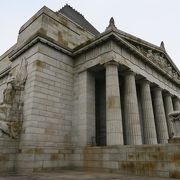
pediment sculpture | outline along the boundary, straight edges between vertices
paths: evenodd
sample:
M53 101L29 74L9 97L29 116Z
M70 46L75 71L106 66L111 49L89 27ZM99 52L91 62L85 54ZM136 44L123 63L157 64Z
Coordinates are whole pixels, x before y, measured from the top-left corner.
M19 68L16 75L14 76L10 72L6 82L6 87L3 93L3 101L0 105L0 136L7 135L12 138L17 138L19 135L21 131L22 123L22 108L23 106L22 93L24 90L25 83L27 78L27 62L25 58L23 58L19 66Z
M153 62L156 64L165 71L171 76L173 76L171 77L177 81L180 81L180 77L175 69L174 70L170 63L169 64L167 59L166 59L164 54L161 54L157 52L153 52L152 50L147 50L146 54L147 58L148 58ZM138 48L141 49L141 53L142 52L142 48Z

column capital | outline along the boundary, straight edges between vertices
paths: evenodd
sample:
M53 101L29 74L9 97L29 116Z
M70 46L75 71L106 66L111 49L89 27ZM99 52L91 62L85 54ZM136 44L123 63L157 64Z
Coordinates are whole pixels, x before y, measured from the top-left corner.
M135 76L137 73L136 74L133 70L129 69L123 72L124 75L130 75L131 74Z
M119 65L119 63L113 60L107 62L103 65L106 67L109 65L113 65L118 67Z
M165 90L163 94L164 96L168 96L172 97L172 95L169 91Z
M138 81L139 84L143 84L146 83L150 85L151 83L147 78L143 78Z
M177 95L172 95L172 98L175 99L180 100L179 97L175 96Z
M157 85L157 86L152 87L152 91L162 91L162 88L161 87Z

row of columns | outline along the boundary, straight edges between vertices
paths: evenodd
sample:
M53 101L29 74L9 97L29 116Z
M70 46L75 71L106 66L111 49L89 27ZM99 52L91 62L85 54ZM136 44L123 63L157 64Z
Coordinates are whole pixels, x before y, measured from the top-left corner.
M145 79L140 81L140 91L138 91L141 95L137 97L135 75L135 73L131 71L126 71L124 80L123 109L123 119L122 116L122 110L121 103L119 79L118 70L118 64L114 62L106 64L106 111L106 126L106 145L119 145L128 144L130 145L147 144L167 143L168 139L172 136L173 128L172 124L167 115L174 110L180 110L180 102L178 98L174 98L172 103L172 98L170 93L168 92L162 95L162 89L158 87L151 89L149 81ZM96 126L95 107L95 79L92 73L85 71L79 74L79 79L78 84L79 88L78 107L79 111L77 124L78 128L78 142L82 145L86 145L94 143L95 131ZM139 98L140 102L141 111L139 111Z
M142 109L142 116L143 136L141 133L141 126L138 107L137 93L136 90L135 73L131 71L127 71L125 75L124 92L124 119L125 133L126 144L130 144L133 145L138 144L142 144L142 135L145 144L167 143L168 139L172 135L173 129L172 125L168 117L168 114L173 111L173 106L172 99L170 93L166 93L164 100L164 104L163 102L162 89L158 87L153 89L152 95L151 96L150 82L144 79L140 84L140 93ZM123 133L122 116L120 98L121 100L119 87L118 64L116 63L107 63L106 66L106 129L107 145L117 145L124 144L123 139ZM174 110L180 110L180 104L178 98L174 103Z

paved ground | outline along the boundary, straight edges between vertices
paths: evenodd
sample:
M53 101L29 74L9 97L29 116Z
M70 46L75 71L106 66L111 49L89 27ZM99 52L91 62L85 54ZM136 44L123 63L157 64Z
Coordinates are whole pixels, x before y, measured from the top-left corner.
M101 173L87 172L69 171L60 171L62 172L41 173L37 173L29 175L0 175L0 180L167 180L174 180L176 179L159 178L153 177L149 177L131 176L126 176L117 174Z

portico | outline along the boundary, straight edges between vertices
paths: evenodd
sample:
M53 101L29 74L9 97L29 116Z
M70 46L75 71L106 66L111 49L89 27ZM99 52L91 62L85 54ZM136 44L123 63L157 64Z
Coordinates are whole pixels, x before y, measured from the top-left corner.
M86 92L92 93L86 96L89 97L94 94L92 106L86 109L86 114L91 114L93 104L95 107L95 117L89 119L89 124L95 120L95 130L91 131L91 136L88 142L90 141L99 146L103 145L130 145L153 144L164 144L168 142L168 139L172 137L173 129L171 122L168 116L169 113L174 110L179 109L179 96L176 92L169 88L169 85L156 77L166 77L168 82L171 74L164 64L164 69L159 69L159 66L155 64L156 62L156 58L152 61L147 58L154 58L149 55L146 57L143 48L139 48L140 53L136 51L133 47L125 43L123 38L117 36L119 32L115 26L114 21L111 19L108 27L102 37L100 36L97 40L96 44L90 44L76 52L77 58L75 65L77 72L85 71L90 72L89 75L94 77L93 83L89 84L89 88L93 85L94 92L87 90ZM103 47L97 44L104 41ZM165 60L160 56L159 58L165 62ZM83 104L79 109L84 109ZM165 75L166 69L169 73ZM81 78L81 73L79 73L79 78ZM82 128L79 128L79 132L81 132ZM88 47L91 50L87 51ZM84 122L80 122L81 125Z
M173 99L169 92L166 92L156 84L153 83L129 69L125 70L122 70L122 65L114 61L110 61L101 66L101 72L93 72L92 69L89 73L85 73L90 77L94 77L93 82L89 82L89 90L86 91L89 98L93 95L89 109L86 109L86 114L90 113L92 118L92 109L94 114L93 119L89 118L89 124L91 124L95 121L93 126L95 130L91 128L88 124L88 133L92 132L91 136L89 136L89 143L93 139L95 139L95 144L99 146L104 145L124 145L157 144L162 144L167 143L172 131L167 114L172 111L175 110L172 105L172 102L177 103L177 97ZM83 103L80 109L84 109ZM95 111L93 110L93 106L95 106ZM137 95L139 92L140 96Z

